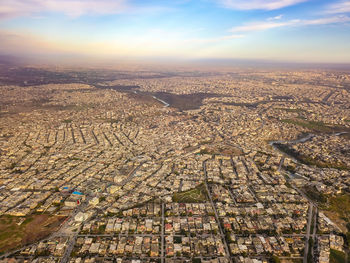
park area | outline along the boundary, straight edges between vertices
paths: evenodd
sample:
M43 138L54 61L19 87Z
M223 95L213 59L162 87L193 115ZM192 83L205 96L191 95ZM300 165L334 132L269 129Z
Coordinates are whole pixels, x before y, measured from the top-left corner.
M187 191L176 193L173 196L173 201L179 203L202 203L207 201L208 199L208 194L205 185L202 183L195 188Z

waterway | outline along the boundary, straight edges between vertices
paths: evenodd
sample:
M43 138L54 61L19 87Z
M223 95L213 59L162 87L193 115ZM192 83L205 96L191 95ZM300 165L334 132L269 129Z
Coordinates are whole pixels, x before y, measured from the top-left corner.
M152 96L152 98L160 102L165 106L163 107L169 107L170 105L170 104L159 98L155 96ZM138 94L138 92L134 90L133 93Z
M312 139L315 135L316 134L308 133L298 139L289 141L285 141L281 140L277 141L270 141L269 143L274 149L278 151L284 155L289 157L290 158L295 162L298 163L299 161L292 156L283 151L278 148L275 144L292 144L303 143ZM331 134L335 136L340 136L344 134L346 134L349 132L340 132L336 133Z
M164 104L164 107L168 107L171 105L169 104L163 100L156 97L157 96L152 96L154 99Z

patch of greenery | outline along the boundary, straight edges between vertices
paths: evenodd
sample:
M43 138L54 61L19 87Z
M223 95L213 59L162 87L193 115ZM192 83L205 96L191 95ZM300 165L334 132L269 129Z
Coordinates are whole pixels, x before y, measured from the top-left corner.
M327 202L327 196L321 193L313 186L305 186L303 189L306 195L312 200L319 203L323 204Z
M306 119L299 116L300 117L298 117L294 119L285 119L281 120L281 122L289 124L291 124L303 127L308 129L315 133L328 133L346 132L342 136L350 139L350 130L348 127L339 125L333 125L325 123L318 121L312 121L306 120Z
M278 256L274 255L271 257L271 262L276 263L280 263L281 261Z
M62 121L63 123L67 123L67 124L72 122L74 120L70 119L67 119Z
M294 174L296 171L296 167L291 165L287 165L285 168L287 171Z
M312 250L313 244L314 246L314 241L312 237L310 237L308 243L309 241L309 245L307 255L307 262L310 263L314 262L313 259Z
M277 110L283 110L283 111L296 113L307 112L303 109L301 109L297 108L299 109L289 108L274 108Z
M345 254L344 252L332 249L330 251L330 263L346 263L345 258Z
M110 124L117 123L120 121L118 119L108 118L102 118L101 120L106 123L112 123Z
M207 149L201 149L199 153L200 154L202 155L207 154L214 154Z
M204 184L201 184L195 188L184 192L175 193L173 196L173 200L174 202L183 203L200 203L204 202L208 200L208 194L207 192Z
M10 228L9 227L8 232L6 231L2 231L4 232L0 233L0 242L6 240L6 241L11 240L11 239L16 237L17 235L18 234L13 234L12 230L13 232L13 230L14 229Z
M350 167L340 163L326 162L314 159L310 156L306 156L291 148L286 144L278 143L274 143L275 146L281 151L291 156L301 163L307 165L311 165L316 166L320 168L332 168L340 170L350 170Z
M326 124L322 122L313 121L309 121L300 119L285 119L281 120L281 122L289 124L292 124L313 130L315 132L323 132L330 133L334 131L334 129Z
M17 163L13 162L11 162L11 163L7 168L12 170L13 169L16 167Z
M69 157L67 158L71 161L77 161L82 160L80 158L76 157Z
M27 218L23 221L22 225L25 225L33 221L35 219L33 217L29 217Z
M182 238L179 236L174 236L174 243L177 244L181 244L182 242Z
M348 231L346 234L347 246L350 247L350 231ZM349 230L349 228L347 229ZM349 255L350 257L350 254Z
M329 205L328 210L334 212L336 212L339 216L342 219L346 222L350 223L350 194L342 194L344 195L340 195L333 197L332 196L329 200Z
M98 228L98 232L101 234L103 234L105 232L106 226L107 225L100 225Z

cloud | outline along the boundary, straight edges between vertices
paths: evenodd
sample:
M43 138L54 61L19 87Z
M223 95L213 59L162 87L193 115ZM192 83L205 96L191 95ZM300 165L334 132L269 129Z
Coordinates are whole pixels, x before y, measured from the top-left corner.
M230 30L230 32L242 32L261 31L275 28L289 26L294 24L297 23L292 21L284 22L270 22L262 21L264 22L259 22L251 23L241 26L235 27Z
M347 1L343 1L329 5L326 10L325 13L330 14L337 14L346 13L350 13L350 1L346 0Z
M270 29L283 27L294 26L320 25L333 24L350 22L350 17L346 16L335 16L331 17L327 17L316 19L304 20L300 20L298 19L285 21L283 22L265 21L250 23L240 26L235 27L230 30L231 33L243 32L262 31Z
M350 17L343 15L341 16L336 16L323 18L311 20L306 20L302 21L304 25L318 25L333 24L350 22Z
M269 21L278 20L282 19L283 15L279 15L277 16L268 18L267 20Z
M0 18L9 18L27 15L32 15L44 12L59 12L72 17L77 17L86 14L111 14L120 13L124 11L128 8L126 0L12 0L10 1L3 1L0 4Z
M219 0L219 3L223 5L224 7L232 9L245 10L258 10L256 9L265 10L275 10L305 2L309 0Z

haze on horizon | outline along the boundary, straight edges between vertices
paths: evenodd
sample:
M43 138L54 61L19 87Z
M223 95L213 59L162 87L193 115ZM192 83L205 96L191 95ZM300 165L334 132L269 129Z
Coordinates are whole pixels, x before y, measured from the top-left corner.
M73 60L83 58L96 61L129 60L190 60L213 59L238 59L320 63L350 63L350 1L346 0L194 0L63 0L13 0L0 2L0 54L52 61Z

